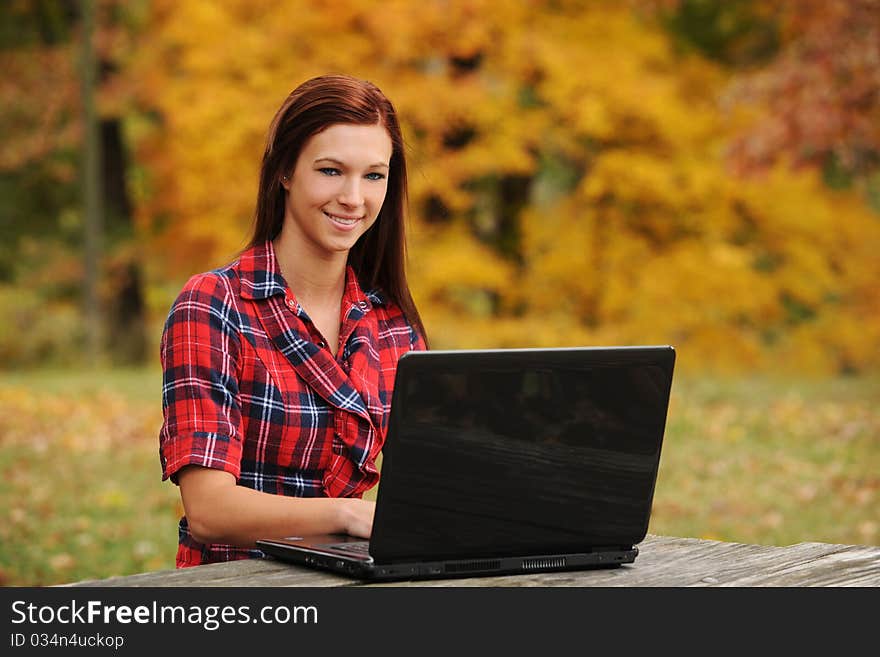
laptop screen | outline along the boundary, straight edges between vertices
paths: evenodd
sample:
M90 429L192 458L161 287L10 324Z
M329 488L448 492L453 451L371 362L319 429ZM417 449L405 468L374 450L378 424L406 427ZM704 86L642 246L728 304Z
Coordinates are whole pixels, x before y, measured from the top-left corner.
M671 348L643 348L493 351L489 352L427 352L406 357L400 363L380 489L381 500L370 551L379 558L449 558L464 554L480 556L591 551L593 547L631 546L641 540L647 530L670 391L674 353Z

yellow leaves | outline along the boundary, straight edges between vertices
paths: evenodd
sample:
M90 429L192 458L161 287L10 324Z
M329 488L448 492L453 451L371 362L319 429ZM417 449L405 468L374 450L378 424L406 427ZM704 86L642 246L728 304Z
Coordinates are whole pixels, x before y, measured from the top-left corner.
M102 491L98 496L97 500L99 507L105 510L122 509L130 505L131 501L130 497L126 491L116 487L112 487Z
M701 210L715 199L725 184L722 173L717 170L707 173L705 160L688 159L686 155L681 159L641 152L618 150L608 152L597 159L589 175L583 180L580 191L588 202L599 203L607 199L622 209L633 207L641 211L669 211L682 213L681 219L687 220L687 214Z
M599 11L584 11L577 18L540 16L536 35L535 58L544 74L537 87L552 112L559 114L566 126L577 134L601 141L651 143L695 147L718 132L718 118L712 113L711 90L717 87L718 78L709 74L710 67L692 62L683 62L673 57L664 35L639 23L624 6L608 6ZM700 102L694 102L692 88L698 84L701 88ZM684 94L690 102L681 102Z
M868 210L821 188L819 181L810 173L795 173L779 167L763 180L742 184L736 194L755 231L752 242L763 250L770 266L764 277L775 287L784 317L773 363L788 369L795 364L805 371L820 372L838 369L859 369L875 367L880 363L880 354L876 348L880 327L873 319L879 315L866 310L877 305L880 261L868 253L880 246L880 223Z
M460 225L455 225L442 232L424 230L414 236L413 256L410 265L414 279L412 283L414 297L423 304L454 303L457 290L474 290L501 296L512 279L512 266L482 245Z
M27 446L42 452L60 448L77 452L86 452L117 447L156 436L159 428L154 413L155 409L139 408L133 413L123 396L106 391L90 394L84 390L79 395L34 394L31 390L11 384L4 384L0 389L0 446Z
M827 311L818 319L790 328L780 340L769 362L781 370L798 371L815 375L820 375L831 371L854 372L880 368L880 351L877 346L880 342L880 327L860 316L851 308L841 306L836 312Z
M730 246L716 246L695 240L681 242L660 253L645 253L637 271L630 267L631 259L610 260L607 282L599 306L600 318L607 318L617 326L628 343L672 343L680 348L679 356L682 367L724 371L733 371L758 364L761 358L760 329L775 313L775 297L771 286L750 267L749 254Z
M575 320L589 318L589 307L595 303L599 276L594 245L594 215L569 204L562 203L539 210L531 209L522 216L522 238L526 267L514 293L519 292L516 298L522 303L527 303L536 315L566 315Z
M243 246L252 215L265 130L276 108L292 88L312 75L337 71L371 79L396 105L406 139L413 221L410 280L428 327L446 346L670 342L679 347L682 367L731 371L752 367L821 371L880 366L880 257L880 222L849 196L830 193L818 179L780 168L752 181L733 179L722 160L728 136L752 117L726 113L720 97L729 75L706 61L674 54L667 36L619 3L499 3L488 0L389 0L379 13L369 0L334 3L231 0L209 3L160 1L155 3L147 48L137 54L134 68L142 101L163 118L154 132L144 130L139 162L149 173L140 213L164 221L168 229L148 242L156 287L227 261ZM515 176L522 193L509 203L502 202L499 182ZM152 290L151 307L164 313L167 294Z
M69 570L74 566L76 562L74 557L67 553L59 553L49 558L49 566L54 571L64 571Z

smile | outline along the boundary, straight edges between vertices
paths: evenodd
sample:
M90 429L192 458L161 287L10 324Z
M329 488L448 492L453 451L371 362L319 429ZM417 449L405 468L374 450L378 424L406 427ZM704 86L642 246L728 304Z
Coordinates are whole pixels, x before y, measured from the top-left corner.
M335 222L348 226L354 225L361 220L361 217L344 217L336 215L323 211L326 216Z

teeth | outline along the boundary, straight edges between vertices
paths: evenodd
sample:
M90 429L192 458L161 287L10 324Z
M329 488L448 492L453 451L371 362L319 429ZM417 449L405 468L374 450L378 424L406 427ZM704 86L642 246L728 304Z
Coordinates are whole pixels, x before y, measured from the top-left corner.
M352 225L357 223L358 219L350 219L341 217L325 212L325 215L338 222L347 225Z

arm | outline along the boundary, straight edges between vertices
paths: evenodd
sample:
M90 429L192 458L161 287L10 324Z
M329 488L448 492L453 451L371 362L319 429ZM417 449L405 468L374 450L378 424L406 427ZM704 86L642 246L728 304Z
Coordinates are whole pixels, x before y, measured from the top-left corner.
M162 336L161 355L163 370L163 424L160 434L160 447L164 478L178 483L190 530L198 542L253 547L256 539L319 532L344 532L363 537L370 535L374 504L357 499L295 498L263 493L235 484L239 475L242 446L238 372L240 368L240 339L235 302L236 292L225 277L214 274L203 274L191 278L172 307Z
M345 533L365 538L370 537L375 507L375 502L354 498L295 498L264 493L237 485L233 475L225 471L190 465L179 471L178 480L186 516L194 539L204 543L222 543L244 547L254 547L256 539L262 538L324 533Z

